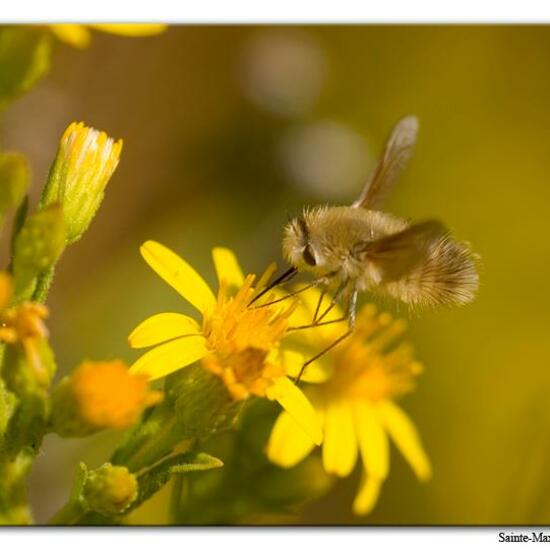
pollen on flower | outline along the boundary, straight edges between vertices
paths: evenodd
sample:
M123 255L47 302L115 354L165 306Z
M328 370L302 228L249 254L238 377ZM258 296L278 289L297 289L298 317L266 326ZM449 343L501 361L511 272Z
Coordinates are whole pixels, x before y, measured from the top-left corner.
M43 321L48 317L49 311L46 305L28 302L16 306L5 310L0 317L1 321L0 332L0 340L9 343L15 343L20 342L24 344L32 340L48 337L48 331Z
M255 276L249 275L235 296L228 296L226 283L221 282L215 306L211 312L204 316L203 331L209 348L216 352L201 359L203 366L220 377L224 382L234 399L245 399L251 395L266 396L266 390L272 385L274 380L286 374L284 367L273 358L273 353L288 327L288 320L294 308L293 304L283 308L269 307L253 308L247 307L254 295L253 283Z
M401 319L394 320L388 313L377 314L375 307L371 305L364 308L358 318L356 330L346 345L335 349L333 356L335 365L333 377L325 387L332 395L341 394L348 399L367 399L374 401L389 399L413 391L415 378L422 372L422 365L414 359L412 346L406 342L400 341L407 324Z
M0 284L0 301L3 301L4 308L0 313L0 342L21 346L30 365L40 380L46 381L48 376L46 367L42 364L41 355L38 348L39 342L47 338L49 334L44 321L49 316L49 310L45 305L29 302L25 302L13 307L5 308L11 294L11 280L2 277Z
M162 393L149 390L146 376L130 374L124 363L120 361L100 362L87 361L81 364L71 376L69 380L67 389L77 409L81 422L100 428L120 428L128 426L137 421L143 409L160 401L162 397Z

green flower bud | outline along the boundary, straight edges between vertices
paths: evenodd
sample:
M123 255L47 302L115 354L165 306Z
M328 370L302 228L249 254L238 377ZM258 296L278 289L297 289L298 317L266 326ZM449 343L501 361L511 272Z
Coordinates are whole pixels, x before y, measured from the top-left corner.
M46 334L42 335L37 334L27 336L20 332L17 336L17 340L8 343L4 352L3 369L2 375L9 390L18 395L25 395L36 394L46 398L48 388L56 370L56 364L53 351L46 338ZM30 311L28 314L22 313L29 317L29 321L45 328L40 318L32 319L36 314ZM6 329L15 333L13 329L9 328ZM21 306L26 307L28 303Z
M40 275L45 273L55 265L66 245L66 229L62 210L59 205L53 205L31 216L27 219L15 240L13 256L13 272L16 284L15 295L17 301L30 298L36 284L36 278Z
M27 162L23 155L16 153L5 153L0 155L0 215L3 215L7 210L18 207L22 201L27 191L29 180L29 170Z
M107 516L122 513L135 501L138 495L138 483L136 477L128 471L128 469L122 466L113 466L109 462L97 469L89 472L83 490L82 496L90 510Z
M243 402L234 400L223 383L218 377L207 371L201 365L195 365L178 372L167 386L169 392L176 397L174 407L176 418L176 427L181 439L197 438L206 439L219 432L232 428L242 407Z
M88 227L103 199L105 188L118 164L122 145L122 139L116 142L105 133L86 126L82 123L72 123L67 129L61 139L56 158L49 174L48 180L41 199L40 208L56 203L62 204L67 227L67 239L70 244L79 239Z

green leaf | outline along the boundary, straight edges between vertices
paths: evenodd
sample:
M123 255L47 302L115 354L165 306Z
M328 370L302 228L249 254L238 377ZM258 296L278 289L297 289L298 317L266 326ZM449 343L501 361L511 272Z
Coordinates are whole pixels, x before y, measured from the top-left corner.
M8 103L29 90L42 78L47 74L50 64L53 42L53 38L48 30L40 27L20 26L4 26L0 30L0 110Z
M161 489L169 480L172 475L183 474L199 471L204 471L222 467L224 463L217 458L205 453L197 452L189 452L169 457L151 468L138 477L139 489L139 493L136 500L125 513L135 509Z
M15 302L30 299L36 286L37 279L40 275L50 272L66 246L66 229L62 209L57 205L53 205L27 218L14 243L13 272L15 279Z

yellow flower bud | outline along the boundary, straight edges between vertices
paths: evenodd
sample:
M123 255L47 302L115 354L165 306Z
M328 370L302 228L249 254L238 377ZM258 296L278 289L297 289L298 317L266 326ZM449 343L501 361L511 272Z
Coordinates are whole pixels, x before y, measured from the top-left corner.
M128 469L122 466L115 466L107 463L96 470L89 472L83 491L83 497L91 510L104 515L110 515L123 513L138 496L138 485L136 477L128 471Z
M130 374L124 362L116 360L108 362L85 361L68 377L62 380L53 394L52 429L63 437L82 437L106 428L124 428L136 422L144 409L162 400L162 393L149 390L147 376Z
M123 140L115 141L105 133L86 126L82 123L72 123L67 129L61 139L55 161L50 171L47 183L40 204L41 208L54 203L62 204L67 227L67 238L69 243L76 241L87 229L103 199L105 188L118 164Z

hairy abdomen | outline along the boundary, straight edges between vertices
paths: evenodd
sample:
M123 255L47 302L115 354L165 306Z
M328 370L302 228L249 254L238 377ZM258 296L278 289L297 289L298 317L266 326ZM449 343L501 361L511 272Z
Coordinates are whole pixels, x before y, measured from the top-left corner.
M478 288L479 280L476 267L477 257L470 250L468 244L456 242L449 235L442 235L427 248L424 259L412 268L410 272L399 280L380 284L379 289L392 297L414 306L460 305L472 301Z

